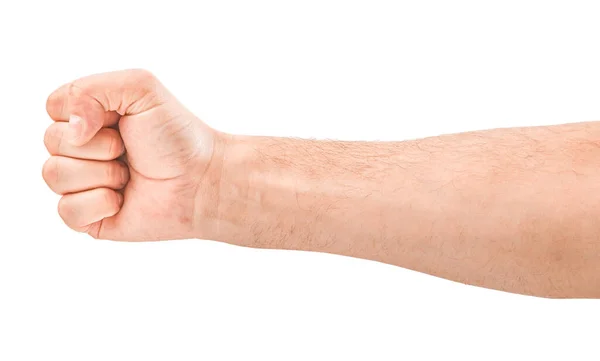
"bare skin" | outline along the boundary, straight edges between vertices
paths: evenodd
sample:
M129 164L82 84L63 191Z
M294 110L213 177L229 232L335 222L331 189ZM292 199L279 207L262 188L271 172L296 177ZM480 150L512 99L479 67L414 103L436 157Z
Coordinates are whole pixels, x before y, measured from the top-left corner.
M250 247L318 251L374 260L477 286L542 297L600 298L600 170L600 124L595 122L479 131L398 142L342 142L263 137L238 136L215 131L189 112L152 74L141 70L129 70L83 77L58 89L48 98L47 111L54 121L44 139L51 156L42 171L49 188L62 195L58 212L69 227L97 238L124 241L145 241L196 238L209 239Z

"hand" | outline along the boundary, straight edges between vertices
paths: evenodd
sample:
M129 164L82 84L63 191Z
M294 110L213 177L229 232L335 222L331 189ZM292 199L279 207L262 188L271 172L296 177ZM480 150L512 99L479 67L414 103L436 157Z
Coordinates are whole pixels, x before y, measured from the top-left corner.
M43 177L50 188L57 193L63 195L59 202L58 211L65 223L74 230L87 233L95 238L130 241L177 239L190 238L197 235L198 217L203 211L198 209L197 198L203 198L202 204L210 207L211 200L207 177L213 155L223 135L206 125L179 103L153 75L144 70L128 70L87 76L60 87L50 95L47 102L47 112L55 122L46 131L45 144L51 156L43 166Z
M207 239L251 247L316 251L374 260L465 283L507 291L549 297L600 297L600 248L598 223L600 174L598 170L600 127L594 122L470 132L401 142L327 141L228 135L212 130L182 106L150 73L137 70L96 75L80 79L58 89L48 100L48 113L56 122L47 130L46 144L52 156L44 166L44 178L54 191L64 195L59 204L59 213L70 227L98 238L118 240Z

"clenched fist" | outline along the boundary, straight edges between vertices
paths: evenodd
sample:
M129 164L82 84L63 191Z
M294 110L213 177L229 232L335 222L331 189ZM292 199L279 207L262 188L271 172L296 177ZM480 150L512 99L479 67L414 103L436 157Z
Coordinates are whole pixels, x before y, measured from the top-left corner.
M62 86L52 93L47 100L47 112L54 121L45 132L45 144L51 156L43 166L43 177L51 189L62 196L57 210L65 223L75 230L88 233L95 238L130 241L190 238L196 236L200 216L206 212L197 207L212 207L215 200L210 189L212 180L208 176L213 156L219 148L224 135L210 128L189 111L149 72L142 70L124 70L85 77Z
M144 71L134 70L95 75L74 81L56 90L47 101L48 114L55 120L46 133L46 145L52 156L44 166L44 177L51 188L62 196L58 211L68 226L97 238L119 240L209 239L244 246L326 252L375 260L474 285L547 297L600 297L600 228L598 224L600 174L598 170L600 127L597 122L479 131L401 142L338 142L224 134L213 130L184 108L155 77Z

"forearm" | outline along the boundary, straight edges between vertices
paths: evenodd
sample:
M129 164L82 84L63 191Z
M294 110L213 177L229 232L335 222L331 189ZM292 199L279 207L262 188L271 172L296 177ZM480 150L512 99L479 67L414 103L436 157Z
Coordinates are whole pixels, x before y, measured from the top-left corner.
M319 141L261 137L228 137L221 153L214 159L213 185L216 208L206 215L201 237L252 247L291 249L326 252L380 261L462 282L514 292L557 297L600 297L600 227L596 225L600 202L600 126L594 123L561 126L509 129L474 132L401 142L353 142Z

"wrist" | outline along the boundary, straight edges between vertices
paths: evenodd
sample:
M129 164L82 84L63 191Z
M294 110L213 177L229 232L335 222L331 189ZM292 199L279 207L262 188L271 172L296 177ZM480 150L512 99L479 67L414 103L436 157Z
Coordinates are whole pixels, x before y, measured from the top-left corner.
M222 175L225 171L224 163L227 151L235 136L225 133L214 131L213 138L213 145L210 158L197 180L196 191L194 198L194 206L192 220L193 238L209 240L216 240L216 233L219 223L218 219L220 190Z
M197 201L204 210L199 218L197 238L214 240L244 246L265 248L294 248L288 234L284 234L287 230L295 228L298 222L302 223L297 213L299 204L302 200L297 191L300 174L296 172L286 149L286 139L267 137L220 134L212 161L203 182L204 196L199 197ZM276 158L268 155L274 151L279 154ZM301 229L306 229L310 225L302 225Z
M242 222L246 220L244 214L248 207L248 196L252 175L256 170L255 166L257 158L251 141L252 137L240 136L224 133L216 132L213 153L205 171L199 182L195 203L195 238L220 241L234 243L245 227Z

